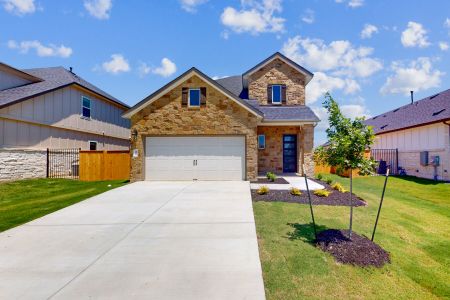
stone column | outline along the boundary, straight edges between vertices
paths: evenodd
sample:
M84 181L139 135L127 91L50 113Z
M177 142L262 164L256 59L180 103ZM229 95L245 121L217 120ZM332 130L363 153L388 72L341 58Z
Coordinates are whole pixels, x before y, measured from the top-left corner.
M313 158L314 132L314 126L312 125L303 125L302 128L302 137L303 141L302 145L303 163L305 166L305 168L304 173L305 171L308 176L314 176L314 162Z

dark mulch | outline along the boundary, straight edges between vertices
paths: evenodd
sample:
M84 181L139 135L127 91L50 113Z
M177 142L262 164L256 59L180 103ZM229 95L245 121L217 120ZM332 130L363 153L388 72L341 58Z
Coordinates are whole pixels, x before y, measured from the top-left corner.
M257 181L253 181L252 183L263 184L288 184L290 183L283 178L281 177L277 178L273 182L266 178L258 178Z
M348 239L348 230L343 230L330 229L320 232L317 236L316 245L322 250L329 253L334 256L337 261L344 264L348 264L365 267L370 266L381 267L386 263L390 263L389 253L373 242L369 239L352 232L352 240Z
M268 194L262 195L257 194L255 190L251 190L252 200L256 202L260 201L273 202L281 202L296 203L309 204L308 195L306 191L302 191L302 195L298 196L291 195L289 190L270 190ZM311 199L313 205L319 205L342 206L349 206L349 193L342 193L336 190L331 189L330 187L325 188L333 192L327 197L320 197L313 194L313 191L311 191ZM363 206L367 205L365 201L353 194L353 206Z

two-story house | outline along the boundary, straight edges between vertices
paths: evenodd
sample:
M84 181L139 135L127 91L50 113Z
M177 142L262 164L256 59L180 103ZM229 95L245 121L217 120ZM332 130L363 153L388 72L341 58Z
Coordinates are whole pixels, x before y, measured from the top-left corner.
M59 67L20 70L0 62L0 180L7 180L46 176L46 148L59 149L76 148L84 150L125 150L129 149L130 132L129 127L129 120L122 118L121 114L130 107L83 79L70 70Z
M312 175L314 166L312 156L314 136L314 126L320 121L310 108L305 105L305 87L312 78L313 74L280 53L276 53L241 75L214 80L197 69L192 68L139 102L123 115L131 120L132 180L255 180L259 173L270 171L278 173L305 173Z

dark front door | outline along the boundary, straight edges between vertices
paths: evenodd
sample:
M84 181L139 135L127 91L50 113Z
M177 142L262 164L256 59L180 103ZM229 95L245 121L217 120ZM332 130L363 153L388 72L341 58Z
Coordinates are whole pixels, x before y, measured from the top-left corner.
M287 173L296 172L297 172L297 136L295 135L283 135L283 172Z

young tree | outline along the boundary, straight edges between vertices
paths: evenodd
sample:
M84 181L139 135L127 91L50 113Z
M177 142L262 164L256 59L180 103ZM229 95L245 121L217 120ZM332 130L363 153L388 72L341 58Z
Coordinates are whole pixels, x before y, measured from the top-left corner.
M360 175L367 175L372 173L375 165L375 161L364 156L366 150L373 144L374 136L372 128L364 124L364 117L356 118L353 120L344 116L340 110L339 106L329 93L326 93L323 105L328 112L329 127L326 131L329 144L324 147L321 146L315 149L314 156L315 162L319 164L325 164L336 167L338 173L349 169L350 185L350 214L349 237L351 240L353 215L352 186L352 170L358 169Z

